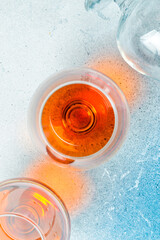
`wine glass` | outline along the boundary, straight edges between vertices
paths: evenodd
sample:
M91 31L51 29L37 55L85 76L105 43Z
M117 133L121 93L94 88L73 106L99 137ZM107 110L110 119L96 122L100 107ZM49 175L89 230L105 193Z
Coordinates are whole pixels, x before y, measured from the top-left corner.
M31 139L38 144L40 150L50 156L55 163L62 166L72 166L76 168L87 169L92 168L108 160L122 144L128 130L129 118L129 111L126 99L119 87L108 77L92 69L83 68L64 71L50 77L39 86L32 99L29 109L28 122Z
M59 198L53 191L43 184L34 180L24 178L18 179L13 179L0 183L0 235L1 239L6 240L65 240L69 240L70 234L70 219L67 211L63 203Z
M160 1L158 0L114 0L121 10L122 14L119 24L117 35L117 44L121 54L125 61L133 68L137 71L145 75L152 77L156 79L160 79ZM86 0L85 5L87 10L92 9L99 13L108 6L108 4L113 0ZM100 17L103 14L99 14Z

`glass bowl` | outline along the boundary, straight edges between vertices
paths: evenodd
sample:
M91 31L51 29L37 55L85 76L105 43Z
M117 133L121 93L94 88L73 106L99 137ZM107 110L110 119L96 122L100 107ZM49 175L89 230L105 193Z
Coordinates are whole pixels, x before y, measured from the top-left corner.
M22 178L20 179L13 179L5 181L0 184L0 235L1 239L6 240L35 240L39 239L44 240L69 240L70 236L70 220L69 215L63 203L57 195L50 189L45 185L41 183L34 180Z
M129 108L125 97L121 90L111 79L99 72L88 68L83 68L79 69L76 69L64 71L50 77L41 84L35 93L30 104L28 118L28 122L31 138L37 145L40 151L50 156L54 162L61 166L70 166L82 169L89 169L95 167L109 159L119 148L125 138L128 129L129 121Z

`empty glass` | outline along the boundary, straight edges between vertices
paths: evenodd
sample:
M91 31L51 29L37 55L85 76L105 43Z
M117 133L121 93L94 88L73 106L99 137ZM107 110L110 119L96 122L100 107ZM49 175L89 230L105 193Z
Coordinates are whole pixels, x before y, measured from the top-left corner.
M122 16L120 20L117 35L117 41L118 47L123 58L130 66L136 70L141 73L160 80L160 0L115 0L114 1L120 8L122 12ZM85 0L85 5L87 10L93 9L99 13L113 0Z
M46 186L36 181L33 181L29 179L13 179L0 183L0 238L4 240L35 240L39 239L44 240L69 240L70 234L70 221L68 213L64 205L57 195L50 189Z
M128 105L124 95L118 86L110 79L106 76L94 70L82 68L83 69L77 69L64 71L52 76L42 83L35 93L30 105L28 119L30 134L33 141L39 145L39 149L47 154L52 158L54 162L62 166L73 166L77 168L81 168L90 169L108 160L116 151L121 145L128 129L129 115Z

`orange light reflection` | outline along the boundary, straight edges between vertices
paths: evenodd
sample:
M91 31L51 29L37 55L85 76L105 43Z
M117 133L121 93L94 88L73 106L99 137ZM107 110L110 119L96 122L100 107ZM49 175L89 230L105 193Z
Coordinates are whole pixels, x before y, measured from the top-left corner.
M71 214L77 214L85 208L89 203L92 197L92 193L94 192L94 185L92 184L90 179L87 173L83 172L76 171L73 169L57 167L54 164L50 158L46 157L45 162L41 162L41 158L38 163L31 166L29 168L25 173L26 177L29 177L39 181L47 185L55 191L60 197L64 202L66 206L70 213ZM41 196L40 198L37 194L33 196L36 197L36 198L46 205L47 201Z
M134 70L126 63L124 61L120 56L107 56L109 57L105 57L97 58L94 62L90 62L86 64L92 68L101 72L111 78L121 89L126 97L127 100L130 107L131 108L135 107L135 103L138 103L138 105L141 103L144 96L145 91L142 79L141 80L141 75L139 74Z
M48 200L44 197L38 193L35 192L33 195L33 197L40 201L40 202L46 206L49 204L50 205L54 208L58 209L57 210L59 209L55 206Z

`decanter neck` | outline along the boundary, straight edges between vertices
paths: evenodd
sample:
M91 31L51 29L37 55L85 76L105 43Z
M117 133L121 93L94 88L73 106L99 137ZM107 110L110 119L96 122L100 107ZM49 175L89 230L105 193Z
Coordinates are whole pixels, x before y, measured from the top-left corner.
M118 5L123 14L126 12L127 12L127 13L132 11L135 6L140 0L85 0L85 6L86 10L90 10L91 9L95 11L103 18L104 18L103 9L104 9L113 1Z
M122 12L123 12L129 9L134 6L137 1L138 0L114 0L114 2L118 5Z

